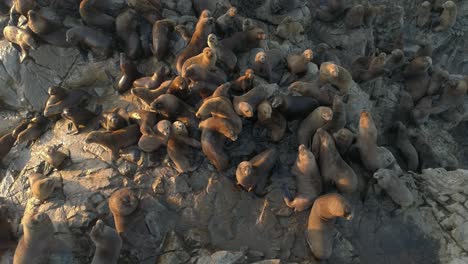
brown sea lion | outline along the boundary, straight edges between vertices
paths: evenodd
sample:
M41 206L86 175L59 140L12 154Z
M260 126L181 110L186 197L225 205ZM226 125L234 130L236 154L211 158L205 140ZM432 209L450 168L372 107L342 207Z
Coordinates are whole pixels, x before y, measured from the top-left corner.
M202 151L210 161L220 173L225 171L229 168L230 164L230 160L228 154L224 150L224 145L226 141L226 137L214 130L208 129L204 128L206 129L202 129L201 138Z
M110 111L102 114L102 118L100 119L100 123L103 128L108 131L113 131L121 129L128 126L129 125L129 121L128 112L124 109L119 108L115 108Z
M395 126L396 126L396 146L400 151L406 163L409 170L416 172L419 167L419 159L417 151L411 142L408 133L406 126L401 122L397 122Z
M37 2L36 0L13 0L13 10L22 15L26 17L29 10L32 10L36 8Z
M419 27L424 27L429 24L429 23L431 19L431 11L432 7L430 2L426 1L423 1L418 7L416 13L416 25Z
M257 109L258 105L268 97L265 86L259 85L254 88L248 92L241 96L234 96L233 101L233 105L235 110L237 114L246 118L250 118L254 116L254 111Z
M105 225L103 221L99 219L91 230L90 237L94 244L95 244L96 248L91 264L96 264L117 263L120 255L120 251L122 246L122 240L116 230L110 227Z
M317 108L306 117L300 124L297 131L297 140L299 145L303 144L303 145L307 146L311 145L312 138L314 137L314 134L317 130L333 120L333 112L331 108L327 107L321 107L323 106Z
M117 91L122 94L123 93L129 90L132 86L134 81L141 77L143 75L138 71L137 66L134 62L127 58L126 54L124 53L120 53L120 64L121 76L119 79L117 86Z
M197 137L199 123L196 117L193 109L180 99L173 95L169 94L165 94L160 96L150 105L151 109L155 111L166 119L172 121L181 121L189 130L192 137Z
M320 67L320 74L319 76L321 84L325 84L329 83L335 86L339 90L341 95L347 94L350 87L353 83L352 75L344 68L340 66L330 62L323 62Z
M226 12L226 13L217 18L216 23L217 27L224 35L225 36L229 36L236 32L240 31L241 22L241 18L238 16L236 7L231 6Z
M134 81L133 83L133 87L136 88L144 88L150 90L152 90L158 88L166 79L169 76L170 72L169 68L165 66L161 66L156 72L155 71L151 77L146 77L140 78Z
M278 95L280 96L275 96L272 100L271 104L273 108L277 110L288 120L296 120L303 119L318 107L319 107L319 103L316 99L304 96Z
M364 23L364 19L365 9L363 5L357 4L347 11L345 18L345 24L346 28L350 29L354 29L359 27L363 25Z
M49 95L45 105L45 108L47 108L52 105L54 105L65 99L68 95L68 91L63 88L58 86L52 86L48 88L48 95Z
M74 107L67 107L62 111L62 115L61 116L65 119L70 121L72 126L72 131L69 130L68 133L71 134L75 135L80 133L80 129L81 127L85 127L91 120L97 116L97 114L82 107L72 106Z
M355 138L355 135L349 129L343 128L333 134L333 137L335 141L336 146L341 156L344 157L347 153L353 142Z
M199 128L202 130L207 129L218 132L220 134L221 134L231 141L236 141L238 136L237 129L234 125L230 120L226 118L215 117L211 117L201 122L200 121Z
M42 156L44 160L54 168L59 169L60 169L66 160L70 158L69 155L65 154L57 149L59 148L50 146L48 147L47 147L43 155Z
M80 4L79 11L81 18L88 26L100 28L104 30L109 32L115 30L115 18L107 14L99 8L97 0L82 0Z
M47 17L40 12L34 10L30 10L27 12L28 24L28 28L33 32L39 35L47 34L57 30L63 26L57 22L59 21L52 20Z
M226 38L220 41L223 46L231 50L235 53L247 52L255 48L260 48L262 41L266 40L266 35L263 29L258 27L254 27L246 31L238 32L234 33L231 37Z
M87 92L81 89L74 89L67 92L62 88L58 87L50 87L49 90L49 98L47 101L44 111L44 116L49 118L62 115L61 114L65 108L77 107L81 106L89 100L90 96Z
M333 107L332 105L333 115L332 120L322 127L326 130L331 134L332 134L345 127L346 123L347 123L346 108L341 96L336 95L333 100Z
M89 49L93 55L96 59L101 60L105 59L112 55L112 37L109 36L101 32L85 26L79 26L69 29L66 33L66 40L70 45L77 46L84 49Z
M169 81L164 81L158 88L151 90L144 88L140 87L131 89L131 94L137 98L144 104L148 106L161 95L166 94L170 86L174 84L172 80L167 80Z
M298 81L291 84L288 88L289 92L294 92L306 97L311 97L317 100L320 105L329 106L333 105L333 99L336 94L333 90L326 86L319 87L319 84L316 82L308 82Z
M159 0L128 0L127 2L130 7L137 11L138 14L145 18L146 21L152 25L153 24L159 19L162 19L162 10L163 10L161 1Z
M202 66L195 64L188 66L185 70L183 77L188 79L192 81L193 82L203 82L210 83L216 85L216 87L226 82L227 81L227 77L225 73L223 72L218 68L214 71L211 71Z
M414 198L411 192L408 188L399 178L396 172L392 170L386 169L380 169L374 173L373 178L377 180L378 185L387 193L394 202L402 207L408 207L414 203Z
M129 119L131 120L135 120L136 122L140 127L140 131L142 135L153 135L155 131L153 129L156 125L159 120L157 114L154 112L143 110L137 110L129 113Z
M288 56L287 61L289 71L293 74L302 74L308 71L308 64L312 61L313 57L313 53L311 49L306 49L304 52L298 55L292 55Z
M191 94L191 89L189 86L189 81L185 78L180 76L176 76L172 81L171 84L168 88L166 93L174 95L183 100L187 100Z
M265 188L271 171L276 162L278 158L278 152L276 148L272 147L260 153L253 158L249 161L244 161L239 164L236 170L236 178L239 185L249 192L254 191L258 195L263 194Z
M443 10L439 18L439 25L433 28L434 33L435 32L443 32L454 26L455 23L457 18L458 9L456 4L452 1L447 1L442 5L443 9Z
M203 49L203 52L197 55L186 60L182 67L181 77L185 77L185 72L188 67L192 65L197 65L204 68L209 71L211 71L215 70L216 60L217 62L217 56L215 51L208 47Z
M130 227L129 225L132 221L132 217L139 205L139 199L136 195L131 189L127 188L123 188L114 192L110 197L108 202L111 213L113 214L116 230L121 237Z
M0 137L0 162L10 151L14 145L16 139L12 134L11 132Z
M189 43L185 49L181 53L177 58L176 67L177 71L181 74L182 67L186 60L201 53L206 45L206 41L209 34L211 34L214 24L214 20L211 16L211 12L205 9L201 14L195 28L195 30Z
M321 174L325 183L333 183L341 193L352 193L356 191L358 186L358 180L357 176L353 170L343 159L337 150L334 140L326 130L319 128L315 134L312 145L312 151L316 158L318 156L319 165Z
M334 21L344 13L345 9L345 5L344 0L326 0L325 2L325 6L321 7L320 8L316 10L316 18L321 21L326 22L332 22Z
M15 144L21 144L25 142L30 142L38 139L44 132L48 122L46 118L42 115L38 115L31 120L26 129L19 133L16 139Z
M58 183L52 178L46 177L43 175L38 173L34 173L29 177L29 181L32 195L37 199L41 201L46 201L49 197L53 192Z
M38 48L38 45L34 39L34 37L27 31L23 29L13 26L6 26L3 30L3 34L6 40L10 42L19 46L21 50L20 61L21 62L23 62L29 55L29 51L30 49L34 50Z
M136 11L132 9L128 9L118 15L115 21L116 27L116 32L119 39L123 44L123 48L124 52L129 58L133 59L137 59L140 54L141 45L140 42L140 38L138 32L138 21L137 17L138 15Z
M247 69L244 74L235 80L231 82L231 89L232 91L245 93L251 90L254 86L254 81L255 77L254 72L252 69Z
M113 161L118 159L119 155L119 150L136 144L141 136L141 134L138 125L131 125L125 128L111 132L94 131L88 134L86 138L85 143L89 144L92 143L98 144L110 150L112 159Z
M287 121L283 115L277 110L272 108L271 104L266 100L258 105L257 110L257 116L259 124L266 128L269 132L270 138L273 142L279 142L283 138L286 131L287 125Z
M310 208L315 200L322 192L322 181L318 166L316 162L316 159L312 152L304 145L300 145L298 149L298 155L295 163L290 172L296 177L296 196L293 200L286 196L284 200L287 206L294 209L297 212L301 212Z
M353 216L352 213L352 208L349 202L342 196L336 193L319 196L315 201L309 216L306 234L306 238L313 255L317 258L323 260L329 259L331 257L333 249L333 242L335 234L335 219L339 217L344 218L347 220L351 220Z
M167 19L162 19L164 20L159 20L154 23L152 31L152 40L153 42L152 51L158 60L162 60L168 55L170 39L170 35L169 34L173 31L176 24L173 20Z
M23 231L23 235L20 239L13 258L13 264L20 264L49 263L49 257L51 250L51 244L54 238L54 227L48 215L44 213L32 213L26 212L22 219Z
M432 59L428 56L419 56L412 60L409 65L405 68L404 73L403 73L406 78L410 78L423 75L429 70L432 65Z
M208 35L207 45L215 52L217 59L218 62L224 65L230 70L234 70L237 64L237 58L235 54L230 50L226 48L220 43L219 42L217 36L213 34Z
M179 173L183 173L193 171L197 168L193 165L194 155L192 148L201 148L201 143L194 139L189 137L188 131L185 125L181 121L177 121L172 124L171 135L168 141L167 146L167 151L170 158L175 165L176 169Z
M172 125L170 121L166 120L160 120L155 126L152 130L153 132L152 134L142 135L138 143L139 148L144 151L149 153L158 150L162 146L166 146L169 139L171 133L171 129Z

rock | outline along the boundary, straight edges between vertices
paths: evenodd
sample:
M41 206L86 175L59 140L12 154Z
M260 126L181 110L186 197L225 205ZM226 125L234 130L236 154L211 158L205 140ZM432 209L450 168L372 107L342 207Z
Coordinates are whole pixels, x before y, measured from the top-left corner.
M452 231L453 236L454 238L462 248L466 251L468 251L468 222L465 222L465 223L459 226Z

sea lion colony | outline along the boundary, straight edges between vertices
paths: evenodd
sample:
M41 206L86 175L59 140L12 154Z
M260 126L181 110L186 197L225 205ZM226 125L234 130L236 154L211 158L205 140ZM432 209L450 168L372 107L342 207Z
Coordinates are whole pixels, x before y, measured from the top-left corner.
M275 34L284 39L304 32L303 26L287 16L275 32L268 32L249 18L243 18L234 6L216 19L209 10L201 11L193 33L174 21L162 18L159 2L154 1L153 10L131 5L114 17L106 12L106 8L91 0L83 0L76 9L83 22L83 26L68 28L35 5L35 1L15 0L12 5L9 24L4 30L4 38L20 49L20 61L28 60L28 51L42 44L77 47L83 52L90 52L96 61L120 52L121 77L115 86L119 93L129 93L138 99L138 111L128 111L124 109L86 110L91 95L80 89L68 90L61 87L50 87L45 109L0 138L0 159L4 158L15 144L31 143L43 134L48 124L61 117L70 121L70 133L81 133L97 118L102 129L92 128L86 139L86 144L98 144L109 150L112 162L116 163L123 149L137 145L142 152L154 152L165 146L175 169L180 173L187 173L197 169L193 151L202 151L219 173L229 176L229 169L235 168L236 183L246 191L262 196L272 169L279 161L277 147L270 148L239 164L232 164L229 153L224 148L226 141L237 141L243 129L243 119L258 120L257 125L266 128L271 142L280 142L286 133L292 132L297 138L297 160L290 169L298 183L294 197L287 187L283 187L285 203L296 211L311 210L305 237L315 258L328 259L333 249L334 219L338 217L351 219L352 209L346 200L346 195L362 191L358 181L380 185L395 203L403 207L410 206L414 199L408 189L399 179L403 168L414 171L421 169L420 156L427 155L419 144L412 144L412 138L422 141L415 129L431 115L450 114L461 102L467 90L468 78L454 79L445 71L432 65L430 48L421 44L421 49L414 57L406 56L401 47L388 54L381 52L356 58L351 66L342 65L330 46L324 43L306 50L286 54L281 50L268 48L268 34ZM378 132L371 112L362 109L357 128L347 122L346 103L351 89L359 82L369 82L384 75L401 76L407 90L401 94L401 112L394 122L395 145L404 158L399 165L391 152L377 143ZM116 263L125 232L132 232L131 226L138 211L138 197L129 189L120 189L109 198L109 207L114 216L116 229L106 226L100 219L89 234L97 247L92 263ZM31 213L23 216L24 234L16 248L14 263L36 263L35 258L47 259L48 250L44 248L54 230L47 215ZM326 5L316 10L315 23L328 23L342 19L349 30L368 25L383 6L346 6L343 1L325 1ZM457 6L453 1L444 2L440 9L432 10L431 3L426 1L420 5L417 15L418 27L431 27L436 32L446 32L456 22ZM31 173L30 182L34 197L44 201L57 185L44 173ZM138 69L138 59L154 55L158 60L175 62L154 70L153 76L144 76ZM66 166L67 155L51 147L43 158L52 168L60 169ZM146 43L137 28L139 16L153 25L151 43ZM179 34L186 42L186 47L172 60L169 39ZM250 69L240 69L237 64L239 58L255 49L261 49L251 57ZM309 79L311 64L316 64L320 70L317 78ZM2 244L15 247L11 237L2 237ZM366 175L358 175L350 164L361 166ZM430 16L440 12L440 20L430 22ZM19 16L26 16L27 24L18 24ZM295 119L300 123L295 127L290 125Z

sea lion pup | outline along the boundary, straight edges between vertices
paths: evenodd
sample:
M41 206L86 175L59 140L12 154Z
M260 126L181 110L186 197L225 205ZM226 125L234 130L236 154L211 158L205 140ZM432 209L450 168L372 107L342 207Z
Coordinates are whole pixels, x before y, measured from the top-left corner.
M426 96L422 98L418 101L418 102L410 112L411 116L410 114L411 119L415 124L419 125L423 124L427 122L430 114L431 112L433 100L432 101L432 96Z
M108 132L94 131L88 134L86 138L85 143L89 144L93 143L98 144L108 149L111 153L111 157L112 161L118 160L119 154L119 150L136 144L141 136L141 134L138 125L134 124L122 129L117 130L112 132Z
M96 248L91 264L113 264L117 263L122 245L122 240L116 230L110 227L105 225L103 221L99 219L91 230L90 237L94 244L95 244Z
M284 201L288 207L293 208L297 212L301 212L308 209L312 206L313 202L322 192L322 181L318 166L316 162L316 159L312 152L304 145L300 145L298 149L298 155L295 163L290 172L296 177L296 188L297 186L296 196L293 200L288 197L284 197Z
M100 28L107 31L113 31L115 28L115 19L98 8L96 0L82 0L80 4L79 12L82 19L88 26Z
M150 106L153 111L155 111L166 119L172 121L181 121L191 132L192 136L196 137L194 133L196 129L197 132L199 123L195 115L194 110L179 98L171 94L165 94L158 97Z
M20 239L13 258L13 263L18 264L49 263L49 257L51 250L51 244L54 238L54 227L48 215L44 213L32 213L26 212L22 219L23 231L23 235Z
M272 98L271 105L272 107L280 112L288 121L292 120L296 120L303 119L313 111L319 107L319 103L316 99L304 96L279 95Z
M186 60L182 67L181 77L185 77L185 72L188 67L192 65L199 65L199 66L204 68L209 71L211 71L215 70L215 67L217 59L216 52L210 48L208 47L203 49L203 52L197 55Z
M326 86L319 87L318 81L312 82L297 81L288 86L288 91L299 94L306 97L311 97L317 100L320 105L331 106L333 103L333 99L336 93L332 87Z
M43 113L45 117L49 118L57 116L60 116L64 109L68 107L78 107L83 105L89 100L90 96L87 92L81 89L74 89L67 92L62 88L58 87L50 87L49 90L49 94L51 94L47 102ZM67 96L63 97L65 93Z
M320 170L324 182L328 184L331 183L335 185L340 192L345 193L352 193L356 191L358 186L358 178L353 170L343 159L337 150L334 140L326 130L319 128L315 134L312 145L312 153L318 158Z
M344 13L345 9L345 5L343 0L326 0L325 6L322 6L316 10L316 18L321 21L326 22L332 22L334 21Z
M142 135L138 143L139 148L143 151L148 153L153 152L157 150L162 146L166 146L170 136L171 130L172 125L170 121L166 120L160 120L152 130L154 131L152 134Z
M100 119L100 123L103 128L108 131L113 131L121 129L128 126L129 124L129 119L128 114L126 110L121 108L115 108L110 111L102 114L102 118Z
M182 71L182 67L186 60L201 53L206 45L206 41L209 34L211 34L214 24L214 19L211 15L211 12L205 9L201 14L195 28L195 30L189 43L185 49L181 53L177 58L176 63L176 68L179 73L183 72Z
M303 25L299 22L294 20L291 16L286 16L280 23L277 27L275 32L277 36L286 40L297 41L301 40L298 37L303 34L304 34L304 29Z
M132 222L132 218L139 205L139 199L136 195L131 189L127 188L123 188L114 192L110 197L108 202L111 213L113 214L116 230L121 237L129 228L132 228L128 225Z
M414 172L418 170L419 164L419 159L418 154L415 148L411 142L409 138L408 132L406 126L401 122L397 122L395 126L396 132L396 146L400 151L406 162L408 169Z
M176 25L175 21L168 19L162 19L164 20L159 20L154 23L152 31L152 43L153 41L152 50L153 53L159 61L163 60L168 54L170 39L170 33L173 32Z
M80 128L85 127L91 120L97 116L97 114L82 107L73 106L73 107L65 107L61 115L63 118L70 121L69 131L66 133L70 134L75 135L80 133Z
M404 64L406 60L405 56L402 50L400 49L394 49L388 57L387 55L387 58L385 62L385 69L389 71L390 72L392 72L397 69L401 68Z
M251 69L247 69L244 74L239 77L235 80L231 82L231 90L235 92L240 92L245 93L251 90L254 86L254 82L255 78L254 71Z
M180 173L190 172L195 170L197 166L192 164L194 159L194 151L190 148L201 148L201 143L198 141L189 137L188 131L185 125L181 121L177 121L172 124L171 135L167 143L167 149L168 155L175 165L176 170Z
M365 9L363 5L357 4L347 11L345 18L345 24L346 28L350 29L354 29L359 27L363 25L364 23L364 19Z
M270 91L268 91L269 87L263 85L259 85L252 89L248 92L240 96L233 96L233 103L234 109L238 115L242 116L246 118L250 118L254 116L254 112L257 108L260 103L265 100L269 97Z
M320 196L316 199L312 207L308 220L308 224L306 232L306 239L313 254L316 258L325 260L331 257L333 248L333 240L335 233L335 219L339 217L344 218L347 220L352 220L352 208L349 202L342 196L336 193L331 193Z
M141 45L140 42L140 38L138 32L138 25L137 12L134 10L129 8L118 15L115 21L116 27L116 32L119 39L123 44L123 49L127 56L132 59L136 59L140 54Z
M38 115L31 120L26 129L19 133L16 139L15 144L21 144L25 142L29 142L37 140L45 131L48 121L44 116L40 115Z
M214 130L205 128L202 129L201 138L202 151L210 161L220 173L225 171L229 168L230 164L230 160L228 154L224 150L224 145L226 141L226 137Z
M58 147L56 147L48 146L42 156L44 160L54 168L56 169L60 169L66 160L70 158L69 155L66 154L58 150Z
M443 9L443 10L439 18L439 25L434 28L433 29L434 32L444 32L448 30L449 28L453 27L456 21L457 17L458 9L456 4L452 1L447 1L442 5Z
M374 56L369 58L365 57L358 57L353 64L352 76L353 80L357 82L370 81L383 75L385 72L386 54L382 52L378 56Z
M337 131L338 132L333 133L333 137L335 141L336 146L341 156L345 156L350 148L354 140L355 136L349 129L343 128Z
M261 51L256 54L254 62L252 66L252 68L257 76L264 78L264 79L270 83L272 83L272 70L273 66L270 61L266 52Z
M308 64L312 61L313 57L313 53L311 49L306 49L304 52L298 55L293 54L293 55L288 56L287 61L289 71L293 74L303 74L307 72L308 68Z
M218 86L226 82L227 78L226 74L217 68L215 71L211 71L204 67L200 65L196 64L192 64L186 68L183 77L188 79L193 82L204 82Z
M377 180L378 185L387 193L394 202L402 207L407 207L413 204L414 198L411 192L408 188L399 178L396 172L392 170L386 169L380 169L374 173L373 178Z
M229 36L236 32L240 31L241 22L239 17L237 13L237 8L232 6L227 10L227 12L226 13L217 18L216 23L218 30L224 34L224 36Z
M438 93L442 85L443 84L448 82L450 78L449 73L445 70L444 70L439 67L435 67L432 73L431 79L427 92L428 95L434 95Z
M127 91L132 87L133 83L136 79L140 78L142 74L138 71L137 66L134 62L128 59L125 53L120 53L120 64L121 76L118 82L117 87L117 91L121 94Z
M430 2L426 1L425 1L419 5L416 12L416 25L421 28L424 27L428 24L431 19L431 11L432 7Z
M249 51L255 48L261 48L261 42L266 39L266 34L263 29L257 27L253 27L246 31L238 32L234 33L231 37L226 38L220 41L223 46L231 50L235 53L240 53Z
M333 112L331 108L322 106L317 108L306 117L300 124L297 131L297 140L299 145L303 144L306 146L310 146L314 134L317 130L333 120Z
M235 54L230 50L226 48L220 43L219 42L217 36L213 34L208 35L207 45L215 52L217 59L217 61L221 63L226 66L230 71L234 70L237 64L237 58Z
M218 132L220 134L221 134L231 141L236 141L237 139L238 133L236 133L237 128L234 125L229 119L225 118L213 117L211 117L201 122L200 121L199 128L202 130L207 129Z
M265 127L269 131L270 137L273 142L279 142L283 138L286 131L287 125L287 121L283 115L277 110L272 108L271 104L265 99L257 108L257 117L260 124Z
M150 90L152 90L158 88L166 79L169 75L170 74L170 70L167 66L162 66L156 71L155 71L151 77L143 77L138 79L133 82L133 87L136 88L144 88Z
M323 62L320 67L320 73L319 78L321 84L325 84L329 83L336 87L339 91L341 95L346 95L349 89L353 83L352 75L344 68L340 66L330 62Z
M345 127L347 121L345 105L342 100L341 96L336 95L333 100L333 107L332 105L333 115L332 120L322 127L326 130L331 134L332 134Z
M262 152L254 157L249 161L244 161L239 164L236 170L236 178L239 185L249 192L254 191L258 195L263 194L264 189L266 186L270 173L278 158L278 152L276 148L272 147Z
M89 49L93 55L97 60L102 60L107 58L112 55L112 39L111 37L91 28L84 26L79 26L69 29L66 33L66 40L70 45L77 46L82 49Z
M29 180L32 196L41 201L42 202L48 199L53 192L55 188L58 184L53 178L45 177L44 175L37 173L32 173L34 174L30 175Z
M440 98L434 105L430 110L430 114L439 114L455 108L460 105L462 105L464 101L463 99L467 92L468 86L468 76L463 77L465 78L458 81L452 80L447 83L444 88L443 92L440 97Z
M186 26L182 25L178 25L174 27L174 31L178 33L185 42L185 44L188 44L190 42L192 35L192 33L188 30Z
M6 26L3 30L3 34L6 40L13 44L14 44L18 45L21 51L20 60L21 64L29 55L29 51L30 49L34 50L38 48L39 45L35 41L33 36L27 31L23 29L19 28L15 26Z

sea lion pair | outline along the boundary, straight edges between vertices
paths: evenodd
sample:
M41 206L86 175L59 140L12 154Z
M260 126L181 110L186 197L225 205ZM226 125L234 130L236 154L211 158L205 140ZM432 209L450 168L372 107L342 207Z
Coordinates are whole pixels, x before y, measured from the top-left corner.
M262 152L253 158L249 161L244 161L239 164L236 170L236 178L239 185L249 192L254 191L258 195L262 195L266 186L269 175L278 158L278 152L275 148L271 148Z

